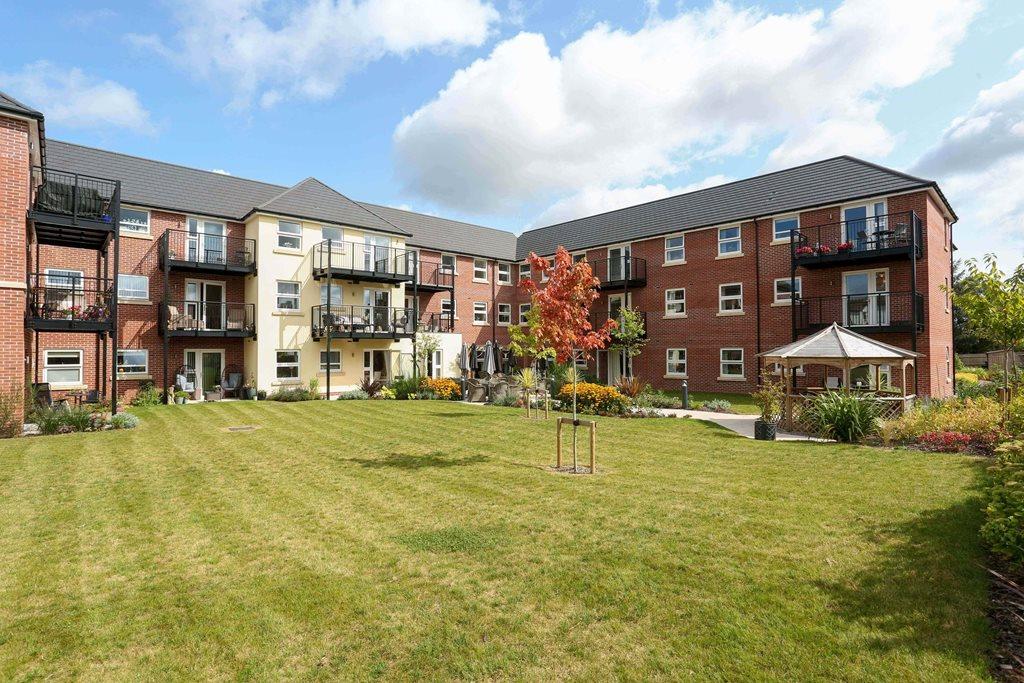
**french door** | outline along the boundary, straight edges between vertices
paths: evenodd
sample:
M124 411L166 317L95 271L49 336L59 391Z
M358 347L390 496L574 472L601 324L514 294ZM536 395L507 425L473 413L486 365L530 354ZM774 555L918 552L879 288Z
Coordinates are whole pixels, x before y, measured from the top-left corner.
M385 350L365 350L363 353L363 366L364 378L386 381L389 379L389 353Z
M184 363L189 372L195 372L197 384L204 391L212 391L217 386L222 384L222 377L224 362L224 350L186 350L184 354Z
M629 244L624 246L610 247L608 250L608 281L613 281L624 280L628 278L629 270L629 262L631 254L631 248Z
M389 290L377 289L364 289L364 297L365 317L371 326L376 330L384 330L388 328L390 324L390 294Z
M383 272L389 272L394 269L389 266L390 238L381 236L366 235L364 238L364 270L374 272L378 271Z
M186 281L185 292L185 309L187 317L198 324L199 329L218 330L225 329L226 314L225 295L225 287L223 283L202 281Z
M188 245L189 260L202 263L215 264L225 264L227 258L226 233L225 223L193 218L188 218Z
M876 202L869 204L843 208L843 217L845 228L844 241L853 243L853 250L859 251L883 248L887 229L886 202Z
M608 316L610 319L618 321L620 313L623 308L629 308L631 300L631 295L621 294L613 294L608 296Z
M844 325L850 327L868 327L885 326L889 324L890 316L888 281L888 270L878 270L876 271L864 271L844 274L843 284L844 298Z

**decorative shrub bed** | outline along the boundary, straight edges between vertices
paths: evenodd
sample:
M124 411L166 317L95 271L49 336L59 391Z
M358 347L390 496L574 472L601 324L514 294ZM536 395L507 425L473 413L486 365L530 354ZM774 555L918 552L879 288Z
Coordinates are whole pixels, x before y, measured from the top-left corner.
M956 399L923 403L896 419L887 421L881 427L881 436L886 443L893 444L916 445L927 450L947 450L951 452L966 452L991 453L992 449L1004 436L1001 430L1001 407L996 400L986 397ZM1014 422L1010 419L1008 427Z
M617 389L599 384L579 381L576 385L576 403L578 412L585 414L596 414L619 415L623 413L628 406L628 400ZM573 398L573 384L566 384L561 389L558 396L564 408L571 410Z
M42 435L64 434L79 432L91 432L109 429L132 429L138 425L139 420L136 416L129 413L122 413L112 416L107 412L100 410L95 410L87 406L62 408L39 408L31 414L30 419L34 421Z
M420 390L431 392L437 398L443 400L459 400L461 397L461 388L458 382L450 378L435 378L423 377L420 382Z
M1024 564L1024 441L1010 441L996 448L996 464L989 468L990 477L989 500L986 510L986 521L982 527L981 532L983 538L995 552L1018 564Z

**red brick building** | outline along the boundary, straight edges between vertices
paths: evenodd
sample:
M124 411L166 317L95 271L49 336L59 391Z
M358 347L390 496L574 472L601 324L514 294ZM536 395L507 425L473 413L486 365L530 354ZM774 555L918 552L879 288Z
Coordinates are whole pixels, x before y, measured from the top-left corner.
M509 327L518 324L528 304L517 287L522 263L531 251L549 257L559 245L590 262L602 283L597 318L626 304L644 313L649 344L630 364L616 353L601 352L589 367L604 382L630 372L659 387L676 388L684 378L694 391L751 391L759 375L758 354L835 322L921 354L914 383L918 395L944 396L952 392L952 316L944 287L951 278L951 225L957 219L935 183L848 157L837 158L526 232L522 235L334 196L345 212L333 223L371 234L387 235L417 262L418 279L397 285L391 309L416 312L417 327L468 344L507 343ZM256 250L263 239L291 247L283 226L264 236L255 217L290 188L45 139L42 114L0 95L0 349L0 380L18 385L28 380L86 393L132 395L144 381L162 384L185 367L201 375L206 364L220 375L253 373L257 321L272 315L305 316L305 310L279 311L286 290L267 297L257 256L289 250L307 259L311 248ZM314 197L300 202L274 225L321 221L330 208ZM827 381L810 367L801 381L813 386ZM874 369L866 368L857 378L873 382ZM288 356L288 339L272 346ZM898 386L901 378L892 372L887 381Z

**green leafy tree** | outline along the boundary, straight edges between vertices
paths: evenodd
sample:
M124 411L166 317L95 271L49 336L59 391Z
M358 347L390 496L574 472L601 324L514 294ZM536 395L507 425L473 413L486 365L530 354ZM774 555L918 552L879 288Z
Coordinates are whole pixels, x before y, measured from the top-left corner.
M509 347L516 357L524 359L532 366L537 359L554 359L556 354L553 348L547 346L537 333L540 322L540 309L532 305L526 316L526 326L513 326L509 331L510 339Z
M642 313L634 309L623 307L618 313L617 326L610 333L609 350L623 352L631 359L639 355L648 341L646 334L644 319ZM631 362L628 367L632 367Z
M418 373L422 376L426 374L426 369L427 361L441 346L440 338L434 334L418 332L416 340L417 344L416 361Z
M961 296L977 290L975 279L967 274L963 260L958 259L954 262L952 278L952 288L953 304L952 308L953 324L954 348L957 353L983 353L995 348L994 342L980 335L969 327L967 314L959 302Z

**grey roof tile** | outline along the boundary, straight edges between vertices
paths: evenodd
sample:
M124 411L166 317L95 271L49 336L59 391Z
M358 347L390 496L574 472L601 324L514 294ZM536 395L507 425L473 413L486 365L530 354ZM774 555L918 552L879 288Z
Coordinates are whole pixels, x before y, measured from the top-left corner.
M253 210L327 222L405 235L411 234L383 218L373 211L341 194L315 178L308 178L259 205Z
M380 205L365 203L363 205L411 234L409 241L411 245L433 250L465 254L503 260L515 260L517 236L511 232Z
M38 111L33 109L4 93L0 91L0 110L11 112L19 115L42 120L44 115Z
M640 239L681 231L842 202L875 195L909 190L935 185L932 181L911 176L848 156L841 156L634 206L527 231L520 235L516 254L521 260L532 251L542 255L552 254L559 245L572 250Z

